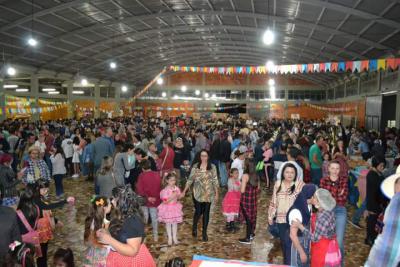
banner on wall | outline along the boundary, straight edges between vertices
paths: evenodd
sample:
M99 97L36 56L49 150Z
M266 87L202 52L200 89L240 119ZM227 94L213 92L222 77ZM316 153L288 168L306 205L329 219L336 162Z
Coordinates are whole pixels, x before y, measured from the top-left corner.
M300 114L291 114L291 119L300 119Z
M336 72L358 72L384 70L388 69L395 70L400 66L400 58L388 58L384 59L375 59L356 61L329 62L305 64L281 65L274 65L273 67L261 66L238 66L216 67L179 66L177 65L169 66L168 69L175 72L190 72L213 73L230 75L231 74L265 74L269 73L276 74L288 74L311 73Z

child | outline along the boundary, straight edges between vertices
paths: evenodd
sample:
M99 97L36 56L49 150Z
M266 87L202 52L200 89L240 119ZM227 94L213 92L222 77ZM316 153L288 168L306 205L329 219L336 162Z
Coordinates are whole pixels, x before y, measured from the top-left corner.
M80 174L79 175L80 169L79 171L80 160L80 156L82 153L82 149L80 146L80 140L78 136L75 136L73 140L73 155L72 160L74 171L74 175L72 175L72 178L79 178Z
M98 242L96 235L96 231L100 229L107 229L109 225L109 222L105 216L111 212L111 202L107 198L100 196L92 198L89 215L85 220L84 242L87 246L86 255L84 263L84 267L106 267L106 261L109 251L107 247L102 244Z
M55 252L53 259L54 264L52 265L55 267L75 267L74 260L74 258L72 250L69 248L66 249L60 248Z
M168 238L168 245L172 245L172 240L175 244L179 244L177 237L177 224L182 223L183 219L182 204L178 201L181 196L181 192L178 186L176 186L176 176L174 172L172 172L167 175L165 179L167 186L160 192L160 196L162 203L158 207L158 217L160 222L166 223L166 227Z
M326 151L323 155L323 159L324 159L322 167L322 171L323 175L322 177L328 177L329 175L328 169L330 160L331 160L330 154L327 152Z
M227 225L226 227L228 232L232 232L235 230L234 225L234 219L238 216L240 207L240 195L241 197L240 188L239 171L235 168L230 169L230 178L228 181L228 191L225 196L222 203L222 210L225 217L226 215Z

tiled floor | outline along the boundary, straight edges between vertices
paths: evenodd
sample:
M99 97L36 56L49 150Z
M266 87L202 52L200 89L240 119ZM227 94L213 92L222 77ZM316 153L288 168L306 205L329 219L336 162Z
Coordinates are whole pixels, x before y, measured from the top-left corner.
M187 197L184 202L184 222L179 226L178 233L181 244L171 247L166 246L165 232L162 225L160 225L160 238L158 243L154 243L151 232L151 226L147 232L147 238L145 242L150 249L159 266L163 266L167 259L179 256L184 259L186 263L190 263L193 254L201 254L214 257L276 263L281 263L282 259L279 242L271 238L267 231L267 219L266 219L268 200L268 196L266 192L262 192L259 199L256 237L251 245L247 245L239 244L237 240L244 235L244 228L234 234L229 234L225 232L225 225L223 216L220 211L220 203L217 204L212 213L208 232L209 238L209 242L202 242L191 237L191 223L192 219L193 205L190 197ZM73 180L69 178L64 181L66 196L75 196L77 200L74 208L66 207L55 212L57 217L64 223L64 227L58 230L55 238L51 243L49 247L49 267L52 263L51 259L55 249L59 247L70 247L74 252L76 260L76 266L82 266L82 261L84 254L85 248L83 244L83 224L87 211L88 204L93 191L93 186L88 182L81 180ZM353 267L363 266L370 248L363 244L365 234L365 230L357 230L349 225L347 228L345 244L346 244L346 266Z

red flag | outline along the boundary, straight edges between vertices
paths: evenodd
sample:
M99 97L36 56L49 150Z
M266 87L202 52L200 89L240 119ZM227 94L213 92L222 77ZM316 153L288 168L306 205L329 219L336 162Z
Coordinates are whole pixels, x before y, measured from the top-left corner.
M313 64L308 64L307 67L307 72L313 72Z
M361 68L360 72L363 71L368 71L369 67L369 60L363 60L361 63Z
M392 69L393 70L397 69L397 68L400 64L400 58L391 58L386 60L387 62L387 67Z
M325 72L325 63L320 63L319 66L319 71L321 72Z
M337 72L338 70L338 62L332 62L331 66L331 70L329 71L333 72Z
M346 61L345 67L345 71L349 71L348 70L352 71L353 67L353 61Z

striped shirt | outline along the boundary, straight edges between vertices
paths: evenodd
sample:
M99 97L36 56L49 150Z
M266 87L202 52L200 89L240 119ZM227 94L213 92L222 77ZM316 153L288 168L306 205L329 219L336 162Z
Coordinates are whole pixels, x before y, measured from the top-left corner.
M275 183L273 193L269 207L268 214L268 219L272 220L276 217L276 223L286 223L286 219L287 213L290 208L293 204L298 195L301 191L304 185L303 181L298 181L295 185L295 190L291 195L290 191L290 187L286 188L284 183L281 183L279 180ZM279 192L277 192L281 184L282 185Z
M384 225L382 233L377 238L371 250L365 267L396 267L400 265L400 251L399 247L400 241L400 221L399 217L400 211L400 193L397 193L391 200L385 212L384 219Z

